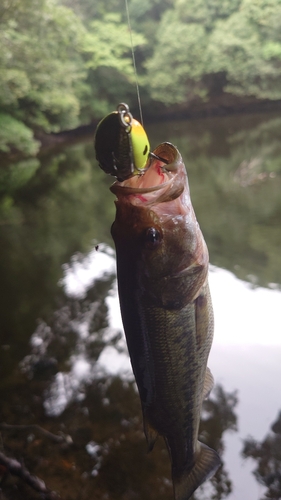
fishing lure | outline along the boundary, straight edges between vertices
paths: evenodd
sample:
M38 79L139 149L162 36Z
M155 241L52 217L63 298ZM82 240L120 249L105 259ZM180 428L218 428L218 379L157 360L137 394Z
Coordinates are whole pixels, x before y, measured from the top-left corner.
M117 111L111 113L101 120L97 127L95 137L95 145L96 157L102 170L111 175L117 177L118 181L123 181L135 175L141 175L150 167L150 144L146 132L140 123L134 119L127 104L122 103L117 106Z

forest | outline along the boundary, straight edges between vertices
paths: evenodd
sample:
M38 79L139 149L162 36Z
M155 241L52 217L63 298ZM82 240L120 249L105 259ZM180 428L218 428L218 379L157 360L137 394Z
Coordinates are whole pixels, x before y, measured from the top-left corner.
M131 50L131 40L124 0L22 0L1 0L0 12L0 154L8 155L17 152L29 157L37 155L43 135L74 129L80 125L95 123L106 114L114 110L120 101L125 101L136 110L136 89ZM148 117L167 112L187 111L193 106L219 102L226 99L235 106L240 102L275 102L281 100L281 0L158 0L129 0L133 42L143 108Z

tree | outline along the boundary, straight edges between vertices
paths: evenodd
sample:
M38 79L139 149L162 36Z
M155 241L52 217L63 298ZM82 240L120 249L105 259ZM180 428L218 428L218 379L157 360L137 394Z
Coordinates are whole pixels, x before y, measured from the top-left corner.
M70 9L59 5L56 0L28 0L24 2L19 2L2 19L1 33L0 86L0 102L2 109L11 111L16 118L23 119L29 125L36 127L42 127L46 130L56 130L61 126L74 125L78 123L79 103L79 93L78 86L85 76L81 57L78 52L84 33L83 25Z
M151 93L152 97L163 102L168 105L183 102L192 98L196 95L204 96L206 92L201 82L201 78L206 64L205 57L207 45L207 38L204 27L199 24L194 23L188 24L180 21L174 11L170 10L164 14L157 33L157 38L156 47L153 55L146 65L148 73L147 81L151 89Z
M223 71L226 75L227 82L224 90L240 96L254 96L261 99L281 99L281 93L280 83L281 67L281 3L277 0L243 0L240 10L233 14L225 21L218 21L210 38L208 54L209 64L206 69L210 72L218 72Z
M198 3L193 0L178 0L173 10L166 11L161 20L157 33L157 41L153 55L146 63L148 73L147 82L151 89L151 96L168 104L185 103L197 96L207 99L214 80L218 80L218 76L222 76L221 90L240 96L250 96L262 99L281 99L280 79L281 73L281 5L279 0L224 0L202 0Z
M84 38L82 50L85 58L85 66L88 70L87 77L87 83L89 88L89 92L86 99L82 105L84 114L88 119L93 116L100 117L114 110L119 102L127 99L127 96L135 92L135 84L131 50L131 39L127 24L121 22L121 18L120 14L107 14L101 19L94 20L89 23L89 30ZM134 33L133 40L134 45L146 44L145 38L140 34Z
M30 135L27 147L23 148L13 132L21 127L22 133L28 136L28 129L50 132L73 128L84 120L89 121L94 114L99 119L112 103L108 96L107 87L112 89L117 81L130 85L133 70L130 56L131 44L127 26L121 23L121 16L117 14L105 15L101 18L83 24L83 20L69 7L61 4L59 0L27 0L23 3L19 0L5 0L0 12L0 112L4 113L1 121L7 123L6 115L10 116L9 126L0 136L0 150L6 152L16 148L27 154L36 152L37 144ZM134 38L136 44L145 43L144 37L136 34ZM100 79L99 71L107 75Z

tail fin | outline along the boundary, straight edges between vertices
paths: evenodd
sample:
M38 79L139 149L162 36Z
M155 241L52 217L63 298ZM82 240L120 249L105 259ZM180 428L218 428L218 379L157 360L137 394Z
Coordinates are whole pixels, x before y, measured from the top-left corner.
M188 500L194 491L205 481L213 476L221 464L221 461L219 456L214 450L203 444L198 442L199 450L193 467L187 471L183 473L181 477L176 477L173 479L175 500Z

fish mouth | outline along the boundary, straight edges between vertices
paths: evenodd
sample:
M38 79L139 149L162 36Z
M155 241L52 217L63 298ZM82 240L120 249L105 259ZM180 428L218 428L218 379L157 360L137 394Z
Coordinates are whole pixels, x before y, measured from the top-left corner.
M136 175L122 182L116 181L109 189L116 195L118 199L125 197L129 197L131 203L136 204L151 203L169 201L176 198L183 192L184 185L181 173L185 175L185 168L183 164L182 158L177 148L172 143L164 142L155 149L150 159L150 163L147 168L144 174L140 175Z

